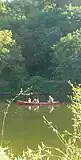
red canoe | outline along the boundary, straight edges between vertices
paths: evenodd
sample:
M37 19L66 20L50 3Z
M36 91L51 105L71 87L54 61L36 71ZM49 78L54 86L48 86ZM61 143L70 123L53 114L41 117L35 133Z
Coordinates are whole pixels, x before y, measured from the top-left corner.
M57 101L53 102L41 102L37 103L35 102L31 102L31 103L26 101L22 101L18 100L16 103L16 104L21 105L34 106L56 106L64 104L65 103L61 103Z

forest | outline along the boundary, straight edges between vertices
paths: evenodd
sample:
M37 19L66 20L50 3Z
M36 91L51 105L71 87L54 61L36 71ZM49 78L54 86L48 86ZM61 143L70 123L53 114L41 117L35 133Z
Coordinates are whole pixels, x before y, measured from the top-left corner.
M81 0L22 0L1 0L0 3L0 159L11 160L52 160L81 160ZM34 107L30 106L26 107L24 105L18 106L17 100L22 100L23 96L25 96L24 101L28 100L28 96L32 99L35 97L40 99L41 103L40 95L47 96L46 99L42 99L46 102L49 94L54 97L54 101L58 101L61 103L56 102L57 105L44 107L38 104ZM32 98L31 95L35 96Z
M78 3L69 3L61 0L59 1L49 0L43 1L45 0L29 0L31 1L25 0L13 0L9 1L0 1L0 93L18 93L21 87L25 89L29 86L33 86L33 91L37 92L48 93L56 93L56 97L63 98L66 94L70 92L70 90L67 82L70 80L73 84L79 84L81 81L81 22L81 11L80 0L77 0Z

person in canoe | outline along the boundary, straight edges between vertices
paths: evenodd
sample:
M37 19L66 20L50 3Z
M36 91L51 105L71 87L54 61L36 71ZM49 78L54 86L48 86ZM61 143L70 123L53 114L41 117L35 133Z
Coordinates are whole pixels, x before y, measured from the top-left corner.
M39 103L39 98L37 98L36 103Z
M31 98L28 98L28 102L31 103Z
M37 98L34 98L33 102L39 103L39 98L35 99Z
M54 98L50 95L49 94L49 98L48 102L52 102L53 103L54 102Z
M36 102L37 99L35 97L32 102Z
M38 104L39 102L39 98L33 98L35 99L31 102L34 102ZM39 105L36 105L34 109L34 111L38 110L39 109Z

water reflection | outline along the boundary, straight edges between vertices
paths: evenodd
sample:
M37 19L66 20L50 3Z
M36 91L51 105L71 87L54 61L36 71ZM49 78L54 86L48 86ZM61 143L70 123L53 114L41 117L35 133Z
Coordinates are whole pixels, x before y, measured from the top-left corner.
M48 106L49 110L49 114L50 113L54 111L54 106Z
M24 108L28 108L29 111L33 110L36 111L37 111L42 107L44 106L36 105L37 106L33 105L35 106L23 106ZM50 110L48 111L49 113L53 112L55 107L53 106L48 106L46 107Z
M36 106L32 108L29 105L30 109L26 108L26 106L20 107L14 104L10 107L7 117L4 130L4 143L6 143L6 145L8 141L10 146L10 142L14 153L20 152L20 154L23 149L26 149L26 146L28 146L35 149L39 143L40 145L41 141L43 141L45 145L49 146L58 147L62 148L63 147L61 143L58 139L55 133L44 124L43 116L45 116L49 121L53 122L53 124L60 132L66 129L67 129L70 131L72 131L71 126L71 114L67 108L67 106L55 107L51 106L46 107L42 107ZM0 131L1 133L1 128L3 115L2 113L6 106L4 108L4 104L0 104Z

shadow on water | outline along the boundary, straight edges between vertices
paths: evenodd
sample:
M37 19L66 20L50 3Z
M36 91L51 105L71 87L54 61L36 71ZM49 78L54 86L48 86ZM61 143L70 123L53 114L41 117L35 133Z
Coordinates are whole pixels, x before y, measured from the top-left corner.
M60 132L67 129L68 131L72 131L72 127L71 129L72 123L71 118L71 114L67 107L68 106L55 107L53 112L49 113L49 109L47 107L43 107L38 110L34 111L34 110L29 111L27 108L16 106L18 105L13 104L10 108L7 117L4 130L4 142L7 146L8 142L12 147L12 149L15 154L17 153L21 153L23 149L26 149L26 145L27 146L34 149L38 147L36 146L42 142L40 141L43 141L45 145L50 146L63 148L62 144L61 143L58 139L56 135L52 130L48 128L44 122L43 117L44 115L48 120L53 122L54 127L56 127ZM1 103L0 106L0 128L1 130L2 118L3 114L2 113L5 108L4 105L5 107L4 103Z

